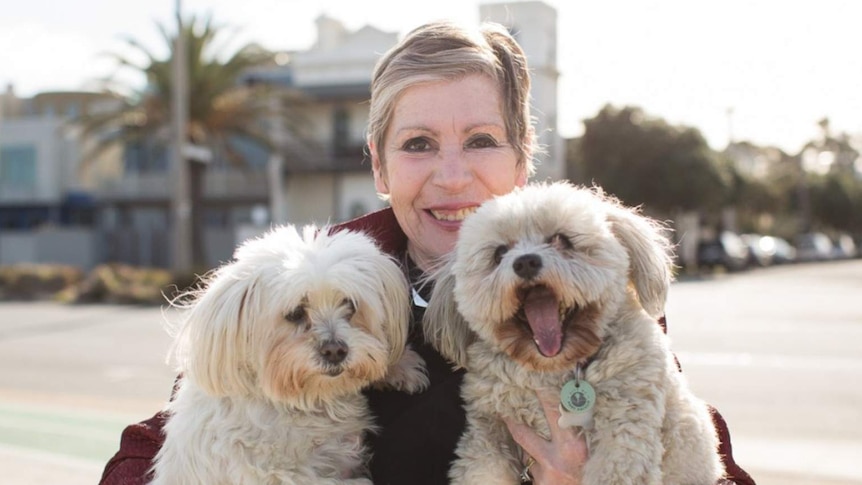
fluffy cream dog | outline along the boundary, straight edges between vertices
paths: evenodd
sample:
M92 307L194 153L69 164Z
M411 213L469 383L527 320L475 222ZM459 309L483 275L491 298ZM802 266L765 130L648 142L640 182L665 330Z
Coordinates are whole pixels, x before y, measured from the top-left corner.
M417 354L405 346L409 317L409 288L399 265L379 251L368 235L354 232L327 233L327 228L304 227L302 233L287 225L241 245L234 254L234 261L216 270L190 304L179 329L174 350L183 376L175 399L167 406L170 416L165 428L166 440L155 460L153 485L372 484L362 476L366 459L362 434L374 429L362 387L379 382L412 392L427 386L423 362Z
M464 221L452 259L439 271L424 323L427 336L449 358L468 370L462 391L469 420L450 473L453 484L509 485L517 483L526 458L511 438L501 416L524 422L547 438L550 430L535 391L548 388L560 392L566 382L579 378L593 386L596 396L591 418L582 422L591 452L584 471L585 485L713 485L723 472L717 451L718 441L706 405L691 394L677 368L657 318L661 316L672 275L671 247L657 224L594 189L578 188L566 183L530 185L515 192L486 202Z

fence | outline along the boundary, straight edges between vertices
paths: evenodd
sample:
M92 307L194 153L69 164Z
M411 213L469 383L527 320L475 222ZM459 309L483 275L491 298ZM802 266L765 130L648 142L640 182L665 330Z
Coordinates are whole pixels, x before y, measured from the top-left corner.
M138 266L169 268L171 260L171 233L166 227L143 227L115 229L107 231L83 228L44 228L34 231L0 231L0 266L24 263L66 264L79 267L86 271L98 264L106 262L118 262ZM204 233L205 262L210 267L214 267L230 259L237 242L260 231L250 231L246 227L234 228L207 228Z

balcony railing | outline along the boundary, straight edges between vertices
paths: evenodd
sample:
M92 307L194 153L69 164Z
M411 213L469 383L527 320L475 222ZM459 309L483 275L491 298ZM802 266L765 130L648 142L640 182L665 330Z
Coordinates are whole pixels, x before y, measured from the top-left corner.
M99 198L105 199L131 201L144 199L153 200L162 200L171 198L173 187L173 180L171 174L166 172L128 174L121 178L101 181L96 191ZM250 198L265 196L268 192L266 173L261 171L221 170L208 170L204 177L204 196L209 199Z

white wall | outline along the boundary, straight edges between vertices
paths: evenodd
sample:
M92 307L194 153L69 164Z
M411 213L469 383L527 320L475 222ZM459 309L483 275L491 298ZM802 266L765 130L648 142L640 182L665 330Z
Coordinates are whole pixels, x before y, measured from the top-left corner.
M480 20L491 21L505 25L512 31L528 58L528 64L532 74L532 87L531 92L533 115L537 119L536 128L539 144L543 146L546 154L538 157L537 171L534 180L555 179L565 178L565 146L558 130L558 81L559 73L557 65L557 13L553 7L541 1L527 1L486 4L480 5Z
M348 220L364 213L375 211L386 207L388 204L377 196L372 175L369 167L368 172L358 173L351 173L343 175L340 179L338 189L341 194L338 210L338 216L339 220Z
M53 117L31 117L3 121L0 125L0 146L29 145L36 148L36 179L34 188L4 187L0 194L0 202L41 203L58 203L68 190L77 186L76 179L73 174L77 171L78 150L77 145L63 133L63 121Z
M85 270L90 269L98 263L97 248L98 237L95 231L77 228L46 228L36 231L5 231L0 234L0 265L8 265L20 263L40 263L65 264L79 267Z

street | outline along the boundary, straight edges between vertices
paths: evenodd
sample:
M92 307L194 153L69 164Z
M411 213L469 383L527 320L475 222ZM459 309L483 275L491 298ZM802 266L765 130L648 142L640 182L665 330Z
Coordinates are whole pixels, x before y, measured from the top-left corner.
M862 260L836 262L782 266L678 282L672 286L667 311L672 344L693 390L720 411L729 424L736 460L761 485L862 485L862 359ZM0 303L0 470L0 485L72 485L97 483L104 462L115 452L123 425L152 416L168 398L175 373L164 361L171 341L161 323L174 313L152 308L107 305L67 306L51 303L10 303Z

